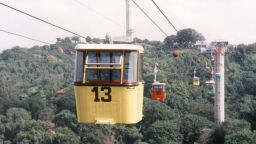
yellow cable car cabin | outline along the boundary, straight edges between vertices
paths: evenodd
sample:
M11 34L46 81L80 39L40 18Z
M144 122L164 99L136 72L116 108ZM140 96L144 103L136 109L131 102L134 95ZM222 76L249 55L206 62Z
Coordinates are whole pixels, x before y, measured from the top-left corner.
M151 94L152 101L153 100L165 100L166 98L165 83L154 82L152 85Z
M200 78L195 76L193 81L193 85L198 86L200 85Z
M142 118L143 97L144 85L142 78L142 69L143 47L137 45L123 44L80 44L76 46L76 57L75 70L74 87L78 122L86 123L107 124L113 124L117 123L126 124L133 124L139 122Z

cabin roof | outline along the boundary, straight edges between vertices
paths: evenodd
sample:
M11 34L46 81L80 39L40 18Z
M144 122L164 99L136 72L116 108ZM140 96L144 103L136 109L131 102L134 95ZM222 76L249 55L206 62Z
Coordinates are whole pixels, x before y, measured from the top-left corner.
M77 45L76 45L75 49L78 50L136 50L140 52L141 53L143 53L144 50L142 46L131 44L79 44Z

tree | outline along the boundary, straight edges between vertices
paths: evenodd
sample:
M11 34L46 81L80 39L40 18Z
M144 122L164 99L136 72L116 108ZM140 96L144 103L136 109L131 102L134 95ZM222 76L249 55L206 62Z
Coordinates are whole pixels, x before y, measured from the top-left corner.
M41 130L37 130L33 128L29 131L19 131L16 135L14 141L14 143L27 144L39 144L44 143L46 142L45 133L45 132Z
M51 108L44 108L46 109L39 110L39 113L38 118L41 120L48 121L52 121L54 118L54 110Z
M56 43L60 43L61 42L61 38L56 38Z
M142 40L136 37L135 37L133 41L136 43L142 43Z
M214 120L214 116L213 105L209 103L203 103L192 101L190 101L188 108L189 113L190 113L204 117L208 118L208 119L213 121Z
M176 45L177 41L177 39L176 35L170 35L172 36L167 36L164 40L164 49L168 51L170 51L174 49Z
M10 122L5 124L5 133L6 139L11 141L14 143L22 142L23 143L45 143L45 140L48 139L46 134L48 131L48 130L53 128L54 126L54 124L53 123L37 120L39 121L33 120L22 120L14 123Z
M125 126L121 125L119 126L114 126L112 129L112 130L114 133L116 140L117 141L119 142L117 143L136 143L140 141L141 141L142 137L142 135L139 131L135 126Z
M78 144L80 141L80 137L76 135L73 131L66 127L62 128L63 127L59 127L55 129L55 133L54 135L53 142L51 143L56 144Z
M62 110L67 109L70 111L75 112L75 101L73 92L68 92L62 95L58 95L58 100L57 102L58 110Z
M65 37L63 41L63 42L68 44L72 43L71 39L69 37Z
M76 119L76 115L72 113L68 110L63 110L57 114L56 115L54 121L55 122L57 126L61 126L63 127L68 126L70 128L74 130L75 128L76 130L77 123Z
M79 37L78 36L74 36L70 39L76 43L79 42Z
M92 40L93 39L89 36L86 37L86 42L90 43Z
M17 122L21 120L30 120L31 118L31 117L30 113L25 110L26 109L20 108L12 108L8 109L6 113L8 121L9 122Z
M182 133L184 138L183 141L184 144L192 144L197 140L200 135L201 131L205 128L211 128L213 126L213 122L212 122L205 118L200 116L188 114L189 115L185 115L183 119L182 117L181 128L181 133Z
M173 80L171 84L169 85L169 89L167 90L169 97L167 99L166 103L172 108L180 112L184 112L188 110L187 109L189 102L189 96L188 85L187 83L183 81Z
M254 144L256 143L255 138L256 140L256 132L253 132L247 129L243 129L245 130L238 131L230 135L227 135L225 138L225 144Z
M181 133L180 132L180 125L177 121L169 120L167 121L157 121L150 126L147 130L145 134L145 140L152 144L155 143L159 143L163 144L168 143L181 143L183 138Z
M144 116L143 120L140 122L143 123L143 130L145 127L145 129L150 125L156 121L161 120L171 120L175 118L177 116L171 108L160 102L149 100L151 99L145 98L144 99L144 111L143 109Z
M81 143L92 144L100 144L99 131L101 130L100 127L101 126L90 124L85 125L83 124L79 124L77 128L77 132L79 135L81 139Z
M44 95L39 92L35 94L34 94L28 99L29 109L31 109L33 118L38 118L39 112L38 114L39 110L40 110L45 108L46 106L46 100L45 95Z
M224 129L222 128L224 127L219 127L219 126L215 128L212 134L208 140L207 143L210 144L224 144L225 142L225 137L226 133Z
M185 48L190 47L194 44L195 44L196 41L201 41L205 40L204 36L196 31L196 30L189 28L188 29L184 29L179 31L177 34L177 42L178 42L180 46Z

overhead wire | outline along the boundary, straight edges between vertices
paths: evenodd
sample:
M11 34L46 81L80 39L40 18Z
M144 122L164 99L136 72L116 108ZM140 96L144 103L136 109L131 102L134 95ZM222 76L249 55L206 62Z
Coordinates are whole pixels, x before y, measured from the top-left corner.
M49 45L51 44L47 42L46 42L36 39L29 37L19 34L8 31L1 29L0 30L0 31L6 33L20 37L28 39L34 41L42 43Z
M148 15L137 3L133 0L132 1L136 6L137 7L138 7L145 16L158 28L164 35L168 36L167 33L166 34L162 28L161 30L161 27Z
M32 15L20 10L8 5L1 2L0 3L0 4L11 9L23 14L33 18L40 21L55 27L67 32L68 32L77 36L84 38L86 38L86 37L71 31L65 28L59 26L47 21Z
M112 23L117 25L118 26L122 28L126 27L124 26L110 18L102 14L96 10L90 7L84 3L78 0L72 0L84 7L98 15L102 17L110 22L112 22Z
M177 33L178 31L177 29L174 25L167 17L160 8L155 2L156 1L152 0L153 3L162 14L169 23L174 29Z

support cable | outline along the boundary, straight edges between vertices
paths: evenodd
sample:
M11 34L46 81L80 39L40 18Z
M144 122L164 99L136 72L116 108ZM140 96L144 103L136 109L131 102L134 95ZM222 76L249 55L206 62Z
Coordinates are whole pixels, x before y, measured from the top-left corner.
M174 25L172 23L163 12L160 8L154 1L155 0L152 0L152 1L157 8L159 10L169 23L174 29L177 33L178 31Z
M33 18L40 21L55 27L67 32L68 32L77 36L84 38L86 38L86 37L71 31L62 27L56 25L47 21L32 15L25 12L17 9L1 2L0 3L0 4L4 6L14 10L18 12Z
M124 26L110 18L111 17L108 17L102 14L96 10L88 6L84 3L79 0L74 0L76 3L84 7L98 15L102 17L110 22L112 22L112 23L117 25L118 26L122 28L124 28Z
M1 29L0 30L0 31L6 33L20 37L28 39L34 41L42 43L49 45L51 44L47 42L46 42L36 39L29 37L19 34L11 32Z
M151 22L165 35L168 36L161 28L148 14L133 0L131 1L142 11L144 15L146 15L147 18L150 19Z

